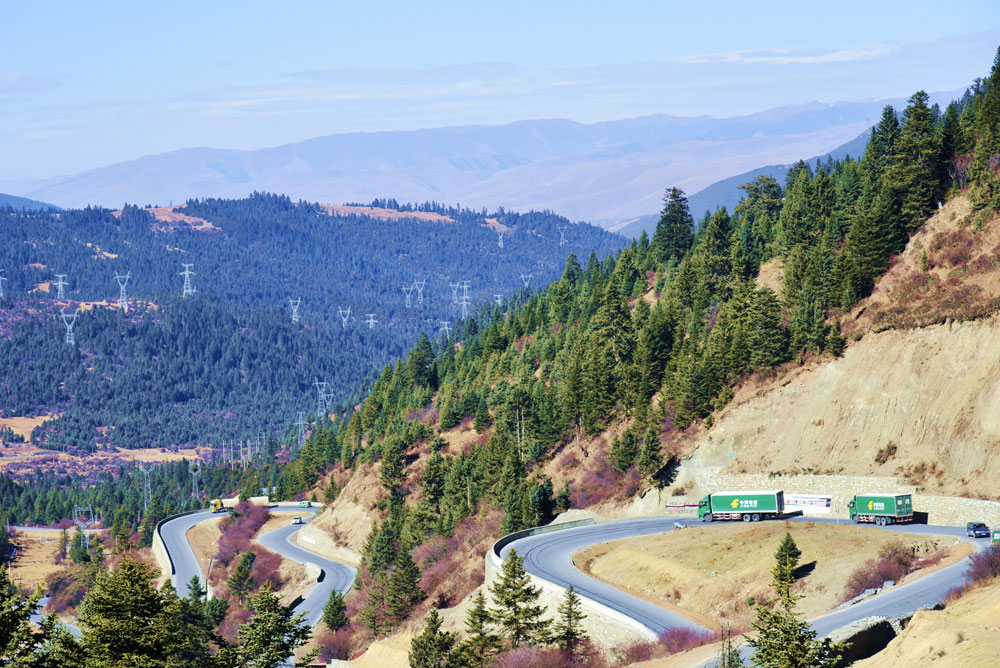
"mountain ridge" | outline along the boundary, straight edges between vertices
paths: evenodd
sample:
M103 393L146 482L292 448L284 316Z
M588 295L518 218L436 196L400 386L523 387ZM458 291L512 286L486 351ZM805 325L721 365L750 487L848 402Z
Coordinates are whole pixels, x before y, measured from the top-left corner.
M524 120L502 125L469 125L399 131L332 134L282 145L248 150L201 147L184 148L28 184L8 182L0 184L27 196L74 208L94 204L116 208L126 202L164 205L196 197L242 197L255 190L285 193L294 198L330 202L365 201L390 195L402 201L440 201L517 210L550 209L577 220L611 223L646 214L657 207L664 183L676 183L690 192L761 165L794 162L805 155L819 155L857 136L886 103L899 104L898 99L846 103L789 105L744 116L724 118L675 116L660 114L586 124L567 119ZM949 94L935 94L935 99L945 100Z

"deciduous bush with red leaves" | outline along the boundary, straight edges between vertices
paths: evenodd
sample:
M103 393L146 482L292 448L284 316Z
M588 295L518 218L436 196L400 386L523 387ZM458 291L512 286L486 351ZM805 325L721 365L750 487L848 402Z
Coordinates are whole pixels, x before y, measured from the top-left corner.
M228 565L238 555L250 549L250 541L269 518L269 509L265 506L252 505L244 501L234 507L232 515L223 520L220 526L222 533L216 558L222 565Z

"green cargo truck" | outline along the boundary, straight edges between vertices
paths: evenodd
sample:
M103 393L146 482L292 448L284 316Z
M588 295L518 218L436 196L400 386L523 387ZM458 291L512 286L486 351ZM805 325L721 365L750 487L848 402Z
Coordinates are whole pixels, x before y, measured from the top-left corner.
M698 516L702 521L709 522L716 520L741 520L747 522L775 518L784 512L784 502L783 491L741 491L719 492L707 495L698 504Z
M891 524L908 523L913 521L912 499L910 494L857 494L848 505L850 517L855 523L874 523L881 526Z

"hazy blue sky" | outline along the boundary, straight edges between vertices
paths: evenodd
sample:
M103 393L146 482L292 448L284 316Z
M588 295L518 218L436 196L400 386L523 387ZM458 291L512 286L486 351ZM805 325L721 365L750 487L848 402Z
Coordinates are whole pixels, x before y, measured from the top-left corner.
M0 179L33 178L70 173L144 155L192 146L255 148L341 132L403 129L474 123L500 123L529 118L564 117L586 122L650 114L733 116L791 103L907 96L919 88L934 91L954 90L987 73L1000 40L1000 1L928 2L617 2L257 2L19 2L0 2Z

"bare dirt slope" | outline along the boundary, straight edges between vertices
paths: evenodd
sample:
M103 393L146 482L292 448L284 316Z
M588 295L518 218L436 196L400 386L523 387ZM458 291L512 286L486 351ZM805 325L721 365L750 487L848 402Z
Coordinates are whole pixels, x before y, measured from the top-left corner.
M715 417L714 427L697 435L690 464L697 466L725 466L730 472L809 473L897 476L933 492L993 498L998 494L994 482L1000 473L1000 356L1000 219L972 213L966 196L955 197L924 224L866 300L843 319L843 331L852 341L840 359L821 358L802 365L789 364L774 377L752 379L737 390L734 400Z
M904 666L911 668L930 666L937 668L962 668L997 665L1000 644L1000 582L973 590L943 610L918 612L900 635L891 642L885 650L866 660L855 663L855 668L880 668L884 666Z
M871 334L848 348L841 358L801 369L758 396L743 397L726 408L711 430L703 435L694 452L694 461L702 465L726 466L735 472L804 472L855 475L898 475L926 488L948 494L991 497L997 494L995 482L1000 474L1000 384L1000 321L995 317L987 320Z
M794 591L804 597L799 603L798 610L809 618L825 612L840 602L847 578L864 561L876 558L887 544L898 541L915 548L919 554L927 554L958 542L955 538L889 535L862 527L823 524L772 522L729 527L724 530L716 528L693 528L597 545L577 553L574 561L586 572L601 580L658 604L670 607L704 625L717 629L722 625L744 629L757 617L750 601L763 602L776 597L770 587L775 551L786 531L790 532L802 552L800 563L808 573L799 580Z

